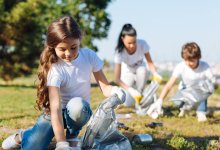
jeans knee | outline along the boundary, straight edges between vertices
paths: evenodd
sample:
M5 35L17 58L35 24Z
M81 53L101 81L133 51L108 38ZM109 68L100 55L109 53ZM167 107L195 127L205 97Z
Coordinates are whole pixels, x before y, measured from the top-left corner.
M80 97L74 97L76 98L72 98L68 103L66 107L67 111L68 114L71 119L76 122L81 122L83 118L84 118L87 113L89 114L87 115L91 115L90 112L91 114L90 110L91 112L89 104Z

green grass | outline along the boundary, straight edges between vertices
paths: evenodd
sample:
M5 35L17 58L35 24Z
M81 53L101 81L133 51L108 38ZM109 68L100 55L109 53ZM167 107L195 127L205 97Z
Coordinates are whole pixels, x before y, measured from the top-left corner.
M132 119L120 119L119 121L123 123L130 128L127 130L119 130L123 133L131 140L135 134L141 134L145 133L153 136L153 142L146 146L138 145L133 145L133 149L137 150L161 148L166 149L220 149L220 139L219 141L220 133L220 104L219 100L220 96L220 88L209 98L209 107L213 112L205 123L198 123L195 114L195 112L191 112L190 116L183 118L178 118L177 116L179 112L173 105L172 103L167 100L165 101L164 106L165 115L156 120L151 119L147 116L139 116L134 113L134 109L132 108L119 107L116 111L118 113L131 113ZM4 138L5 138L16 130L33 126L40 112L36 111L34 108L36 97L36 89L33 83L37 77L33 76L28 78L21 78L9 83L5 83L0 80L0 145ZM100 103L104 98L100 90L97 86L92 86L91 93L91 101L92 109L95 110ZM153 121L162 122L164 126L153 128L145 127L145 125ZM107 78L111 81L113 80L111 72L107 72ZM175 93L175 89L173 89L168 96L168 98ZM81 136L85 130L84 127L80 135ZM158 92L160 92L163 86L162 84Z

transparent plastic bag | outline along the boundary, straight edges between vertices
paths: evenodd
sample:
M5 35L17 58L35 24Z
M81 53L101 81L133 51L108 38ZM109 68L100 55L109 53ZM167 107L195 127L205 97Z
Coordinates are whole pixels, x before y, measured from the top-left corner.
M128 139L122 134L117 130L117 125L114 110L117 106L125 102L120 100L117 96L118 95L114 95L108 98L100 104L96 111L92 116L89 122L88 123L87 128L80 142L80 146L82 150L113 150L111 149L118 150L131 150L131 145Z
M157 97L156 92L159 87L159 83L155 81L152 81L149 86L146 87L143 92L143 97L140 102L140 104L136 104L135 106L136 112L137 114L143 116L147 115L147 112L152 104L157 100Z
M171 101L180 101L184 102L184 108L186 108L186 110L189 110L198 106L200 102L207 100L210 95L214 92L214 86L210 80L203 80L195 84L194 84L184 89L179 90L171 99Z

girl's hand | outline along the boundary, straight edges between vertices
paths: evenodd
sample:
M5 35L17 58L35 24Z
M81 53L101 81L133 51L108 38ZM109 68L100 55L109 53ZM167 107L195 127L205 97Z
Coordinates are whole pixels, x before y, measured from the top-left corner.
M70 147L68 142L64 141L60 142L59 141L56 145L56 149L54 150L72 150L72 148Z
M123 89L117 86L113 86L111 91L111 95L112 95L116 94L118 97L122 102L123 104L125 101L125 97L126 99L125 93Z

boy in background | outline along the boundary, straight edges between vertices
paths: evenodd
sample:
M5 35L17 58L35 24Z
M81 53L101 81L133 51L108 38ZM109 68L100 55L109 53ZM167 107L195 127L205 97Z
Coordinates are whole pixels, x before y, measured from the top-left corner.
M199 85L200 82L206 80L210 81L215 88L217 88L216 80L212 72L210 67L207 62L200 60L201 58L201 52L200 48L197 43L193 42L191 42L183 45L181 53L181 57L183 58L183 61L178 64L175 68L169 80L163 89L158 100L153 104L152 104L151 108L148 113L150 114L154 111L155 111L159 114L161 114L162 110L162 103L165 97L166 97L170 90L178 79L180 79L179 90L187 89L191 87L193 85ZM197 117L199 122L203 122L207 120L206 116L207 108L207 99L203 100L197 99L198 104L195 106L197 106L196 111ZM180 112L179 117L183 117L186 113L186 109L184 109L185 102L180 100L178 101L174 101L176 106L180 108ZM189 92L191 92L190 89Z

